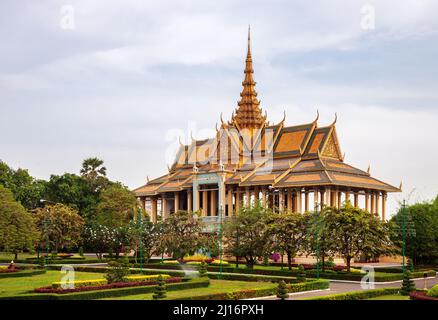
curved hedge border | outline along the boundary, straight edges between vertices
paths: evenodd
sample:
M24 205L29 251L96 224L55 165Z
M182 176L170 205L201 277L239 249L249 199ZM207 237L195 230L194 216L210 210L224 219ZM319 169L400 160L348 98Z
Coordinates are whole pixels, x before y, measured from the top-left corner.
M178 300L233 300L246 299L276 295L277 293L277 286L274 286L271 288L253 289L241 290L225 293L219 293L190 297L178 298ZM317 279L319 280L309 280L305 282L289 284L287 287L289 293L317 290L323 290L329 288L329 281L327 280Z
M0 300L89 300L107 298L113 298L130 295L153 293L155 291L156 285L151 286L123 288L102 290L90 291L66 294L30 294L5 297L0 297ZM169 284L166 285L168 291L182 290L195 288L208 287L210 283L209 279L205 278L197 278L189 281Z
M5 278L28 277L29 276L31 276L45 274L46 272L46 270L45 269L41 269L35 270L30 269L30 270L20 270L16 272L4 273L0 273L0 279Z
M383 288L381 289L370 290L362 291L355 291L343 293L324 296L320 297L307 298L304 300L362 300L376 297L386 295L398 294L401 288Z
M252 269L248 269L229 267L223 267L221 272L228 273L251 274L272 276L289 277L295 277L299 273L295 270L274 270ZM320 277L326 279L338 280L361 281L364 275L359 273L320 272ZM385 273L381 272L379 268L375 268L376 273L375 278L376 282L398 281L403 279L403 274L398 272ZM183 265L185 266L176 265L152 264L142 265L145 268L160 270L197 270L197 266ZM423 278L424 271L412 272L411 274L413 278ZM308 278L316 278L316 271L307 269L306 274ZM219 272L221 267L214 266L208 266L206 270L213 272ZM427 271L428 276L436 276L436 271L432 270Z

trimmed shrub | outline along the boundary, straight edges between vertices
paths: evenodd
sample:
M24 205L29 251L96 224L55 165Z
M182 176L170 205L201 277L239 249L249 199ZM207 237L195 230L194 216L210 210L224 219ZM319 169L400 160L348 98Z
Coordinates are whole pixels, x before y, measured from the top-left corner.
M77 288L89 286L100 286L108 284L108 281L105 279L97 279L93 280L78 280L74 281L74 287ZM52 282L52 288L57 289L61 288L61 287L63 283L61 282Z
M431 289L430 288L427 292L427 296L435 298L438 298L438 285L433 286Z
M110 261L108 264L109 266L106 273L105 277L109 284L110 283L119 282L123 282L124 278L128 275L130 274L129 265L128 265L124 262L114 261Z
M210 265L215 266L219 266L221 265L221 261L219 260L213 260ZM229 262L222 260L222 265L223 267L227 267L229 266Z
M165 260L161 263L168 265L180 265L180 262L177 260Z
M289 297L287 285L286 285L285 281L281 280L278 285L277 290L277 297L282 300L284 300Z
M199 272L200 277L204 277L207 276L207 269L206 264L203 260L202 262L199 266L198 272Z
M307 281L306 280L306 273L304 268L301 264L299 267L298 275L297 273L297 280L301 282Z
M410 295L409 294L411 300L415 300L432 301L438 301L438 298L432 297L427 295L427 292L423 291L413 291L415 292L411 292Z
M380 289L361 291L356 291L325 296L319 297L308 298L305 300L362 300L376 297L385 295L398 294L400 290L397 288L384 288Z
M165 282L163 277L160 275L158 278L158 284L155 288L154 295L153 293L153 298L154 300L163 299L167 297L166 292L167 290Z
M406 270L404 274L401 290L402 291L400 291L402 295L407 296L412 292L415 291L415 285L413 280L412 279L411 274L409 270Z

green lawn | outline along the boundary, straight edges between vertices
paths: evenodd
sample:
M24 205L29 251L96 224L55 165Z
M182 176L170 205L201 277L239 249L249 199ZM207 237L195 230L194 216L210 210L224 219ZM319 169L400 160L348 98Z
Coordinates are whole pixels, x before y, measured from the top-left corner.
M200 288L190 289L178 291L168 291L166 300L179 299L183 299L189 297L193 297L200 296L208 294L220 293L224 293L238 291L247 289L266 288L275 288L276 284L268 282L249 282L239 281L217 280L210 280L210 286L207 288ZM152 294L140 294L138 295L133 295L117 298L108 298L102 300L152 300Z
M409 296L395 295L383 295L385 296L373 297L375 298L365 299L368 300L410 300Z
M4 252L0 252L0 260L3 261L8 261L14 260L15 255L11 253ZM18 259L21 260L23 260L29 258L36 258L37 256L36 254L24 253L19 253L18 255ZM97 258L95 255L91 256L86 255L84 260L96 260ZM3 262L1 263L5 263L7 262Z
M34 289L39 287L50 286L52 282L61 281L61 277L66 276L59 271L47 271L47 273L42 275L37 275L29 277L4 278L0 279L0 296L12 296L22 294L33 290ZM77 272L75 274L75 279L79 280L83 280L103 278L104 274L99 273Z

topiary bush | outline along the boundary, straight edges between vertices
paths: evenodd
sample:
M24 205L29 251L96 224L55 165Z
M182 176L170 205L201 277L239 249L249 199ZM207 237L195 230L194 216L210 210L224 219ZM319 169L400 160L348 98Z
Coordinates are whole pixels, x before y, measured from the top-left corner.
M306 281L306 273L304 267L301 265L299 265L298 270L299 268L297 275L297 279L299 282L303 282Z
M207 275L207 265L203 260L199 266L198 270L200 277L206 277Z
M288 289L286 284L284 280L281 280L278 285L277 290L277 297L282 300L284 300L289 297L288 293Z
M431 289L430 288L427 292L427 296L435 298L438 298L438 285L433 286Z
M126 264L126 262L112 261L111 260L108 264L107 273L106 271L105 277L109 284L110 283L123 282L125 277L130 274L129 264Z
M415 291L415 285L413 280L412 279L411 274L409 270L406 270L404 274L403 279L402 285L400 293L402 294L400 295L408 296L411 292Z
M155 289L153 296L153 299L156 300L162 299L166 298L167 294L166 293L167 290L164 278L160 275L158 278L158 284Z

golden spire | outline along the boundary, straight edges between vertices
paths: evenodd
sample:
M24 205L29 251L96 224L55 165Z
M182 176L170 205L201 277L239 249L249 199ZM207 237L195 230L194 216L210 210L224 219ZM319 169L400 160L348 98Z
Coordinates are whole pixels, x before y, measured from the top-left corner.
M236 113L232 118L230 125L236 123L240 129L258 129L262 128L266 121L266 117L263 117L261 108L259 106L260 102L257 98L257 93L255 90L256 83L253 78L253 74L254 72L252 64L250 30L250 26L248 29L248 45L245 69L244 71L245 77L242 83L243 89L240 95L241 96Z

